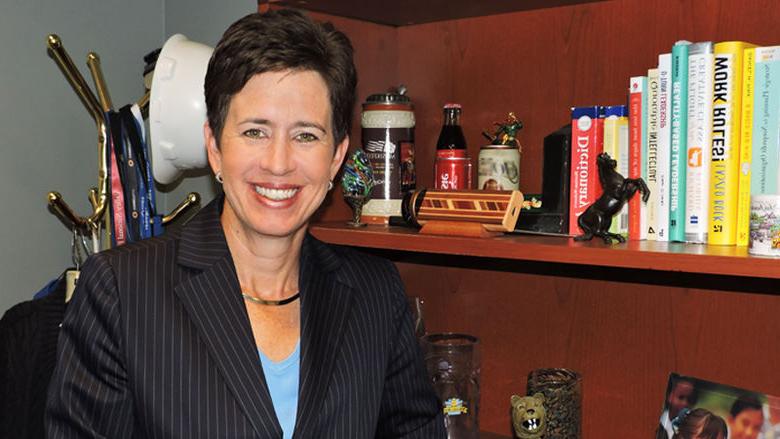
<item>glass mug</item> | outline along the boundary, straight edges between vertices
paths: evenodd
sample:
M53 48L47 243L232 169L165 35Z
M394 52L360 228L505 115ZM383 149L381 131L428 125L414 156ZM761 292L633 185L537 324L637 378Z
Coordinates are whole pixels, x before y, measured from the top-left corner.
M466 334L448 333L427 334L421 338L426 367L436 393L442 403L445 423L449 439L479 439L479 424L478 420L480 392L479 388L480 370L479 338Z
M545 368L530 371L527 382L527 394L532 395L536 393L541 393L545 396L546 418L546 432L543 438L569 439L581 439L582 376L577 372L569 369L559 368Z

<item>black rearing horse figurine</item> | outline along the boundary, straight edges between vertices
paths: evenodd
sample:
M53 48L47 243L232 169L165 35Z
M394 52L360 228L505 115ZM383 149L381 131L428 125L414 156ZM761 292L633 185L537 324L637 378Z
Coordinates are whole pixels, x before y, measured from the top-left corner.
M642 178L625 178L616 171L617 162L610 157L608 153L602 152L597 158L599 180L603 190L602 195L587 208L578 218L578 225L584 234L574 237L575 241L591 240L595 236L601 237L608 245L614 239L621 243L626 241L622 235L609 232L613 217L620 211L625 203L638 191L642 194L642 201L647 202L651 192Z

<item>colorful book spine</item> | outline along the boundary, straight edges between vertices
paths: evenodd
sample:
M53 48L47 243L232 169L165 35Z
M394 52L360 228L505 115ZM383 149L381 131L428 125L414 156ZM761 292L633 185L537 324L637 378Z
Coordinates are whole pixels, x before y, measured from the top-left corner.
M689 45L688 78L688 112L687 151L685 222L685 241L695 243L707 243L710 191L710 169L711 159L713 75L714 49L712 42L702 42Z
M751 180L751 195L764 194L780 194L780 183L778 179L778 167L780 167L780 134L778 130L780 124L780 72L780 46L755 48L754 95L752 145Z
M604 123L602 107L596 106L572 108L572 145L570 187L569 235L579 235L580 231L576 220L601 193L596 160L597 156L602 149Z
M743 68L744 50L753 46L746 42L733 41L717 43L714 47L714 67L713 74L714 82L711 100L712 104L712 133L710 187L710 198L708 243L712 245L735 245L737 237L737 215L738 205L740 149L742 125Z
M659 54L658 61L659 82L658 115L657 175L657 184L656 188L657 202L656 221L657 219L656 241L668 241L669 237L670 171L671 113L671 53Z
M687 126L688 48L691 42L679 41L672 47L672 113L670 167L670 206L669 237L670 241L684 242L685 238L686 171L687 153Z
M656 231L658 227L657 203L657 157L658 135L658 113L659 79L658 68L648 70L647 135L647 151L644 162L644 169L643 176L650 192L650 196L645 207L647 217L646 228L646 240L657 240Z
M604 124L603 151L609 154L617 163L617 172L624 176L628 175L629 162L628 143L628 109L626 105L620 105L616 106L608 106L604 108ZM628 237L628 206L624 205L622 209L613 217L609 232Z
M638 165L640 172L640 176L645 182L647 179L647 170L646 166L648 141L648 121L649 93L646 87L642 100L642 147ZM642 201L642 196L635 196L639 207L640 222L639 220L639 240L647 240L647 222L648 222L646 202Z
M629 98L629 178L638 178L642 176L642 153L643 147L646 143L646 126L647 76L642 76L630 77ZM641 196L633 196L629 202L629 239L634 240L642 239Z
M742 105L739 161L736 245L745 246L749 245L750 197L752 147L752 137L754 102L755 47L748 47L743 51L742 88Z

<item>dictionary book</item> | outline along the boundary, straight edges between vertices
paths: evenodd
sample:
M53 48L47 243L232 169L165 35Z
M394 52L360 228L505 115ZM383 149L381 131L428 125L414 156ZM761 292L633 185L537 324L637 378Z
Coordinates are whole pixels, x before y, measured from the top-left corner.
M570 184L569 235L580 235L577 219L600 194L601 190L596 162L597 155L602 151L604 121L603 114L603 107L597 106L573 107L571 111L572 119L571 163Z

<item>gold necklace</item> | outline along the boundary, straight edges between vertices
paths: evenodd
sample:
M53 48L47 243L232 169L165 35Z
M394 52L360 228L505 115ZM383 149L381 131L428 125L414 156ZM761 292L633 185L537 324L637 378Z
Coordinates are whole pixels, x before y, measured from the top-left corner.
M271 306L281 306L286 305L295 301L300 298L300 292L296 292L294 295L282 300L268 300L248 295L242 292L241 294L243 298L257 304Z

